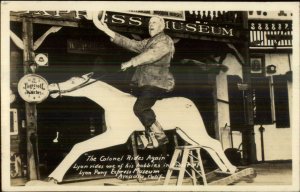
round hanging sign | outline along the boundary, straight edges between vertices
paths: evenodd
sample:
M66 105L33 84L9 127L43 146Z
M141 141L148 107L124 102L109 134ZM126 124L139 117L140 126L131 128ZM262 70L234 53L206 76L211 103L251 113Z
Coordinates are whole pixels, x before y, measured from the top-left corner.
M47 66L48 64L48 56L47 58L46 54L40 53L35 56L35 60L36 64L38 64L40 66Z
M18 92L22 99L30 103L39 103L46 99L48 97L49 93L48 86L48 82L42 77L38 75L34 74L28 74L21 78L18 84Z

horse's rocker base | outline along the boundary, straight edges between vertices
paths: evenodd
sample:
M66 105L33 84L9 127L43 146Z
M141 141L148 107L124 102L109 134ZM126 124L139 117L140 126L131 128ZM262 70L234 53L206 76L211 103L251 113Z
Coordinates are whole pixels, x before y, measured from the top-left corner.
M244 178L252 179L256 177L256 172L253 168L239 167L238 166L238 171L232 174L225 173L218 170L213 171L205 175L208 181L208 185L227 185L235 183Z
M26 186L53 186L58 184L56 183L47 181L37 180L32 180L28 182L27 181Z

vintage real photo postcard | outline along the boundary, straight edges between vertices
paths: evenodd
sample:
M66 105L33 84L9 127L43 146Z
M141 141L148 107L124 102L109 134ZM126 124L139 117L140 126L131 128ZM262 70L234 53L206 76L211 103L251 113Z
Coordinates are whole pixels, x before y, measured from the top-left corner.
M299 2L182 2L80 1L29 1L25 2L1 1L1 184L4 191L187 191L299 191Z

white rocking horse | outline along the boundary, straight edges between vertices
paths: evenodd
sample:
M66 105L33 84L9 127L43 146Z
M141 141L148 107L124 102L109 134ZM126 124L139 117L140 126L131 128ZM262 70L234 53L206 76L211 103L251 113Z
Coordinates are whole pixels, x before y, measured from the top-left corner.
M65 174L75 161L83 154L90 151L102 149L126 143L131 134L135 131L144 131L143 126L133 112L133 106L136 98L113 87L104 82L90 78L93 74L92 72L81 77L74 77L64 82L52 84L49 85L50 96L54 98L60 96L81 97L85 97L90 99L102 107L105 112L105 119L107 130L103 133L85 141L76 144L64 159L48 177L54 179L58 182L62 181ZM191 100L181 97L174 97L157 101L153 108L157 117L157 119L165 130L172 130L176 129L177 134L184 140L190 144L195 145L200 145L207 151L218 166L223 172L234 173L237 168L231 164L225 155L218 140L211 138L206 131L201 115L195 105Z

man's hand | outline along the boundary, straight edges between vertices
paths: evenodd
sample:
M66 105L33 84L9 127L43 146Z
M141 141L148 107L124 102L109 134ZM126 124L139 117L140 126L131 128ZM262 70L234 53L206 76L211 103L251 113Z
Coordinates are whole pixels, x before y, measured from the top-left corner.
M93 22L97 28L105 33L112 38L116 37L115 36L115 33L111 30L108 28L107 24L103 22L98 19L98 12L93 12Z
M121 64L121 70L124 71L128 68L132 66L133 65L129 62L125 62Z
M92 19L93 17L93 22L96 26L97 28L104 32L108 30L108 28L106 24L99 20L98 16L98 12L93 12Z

